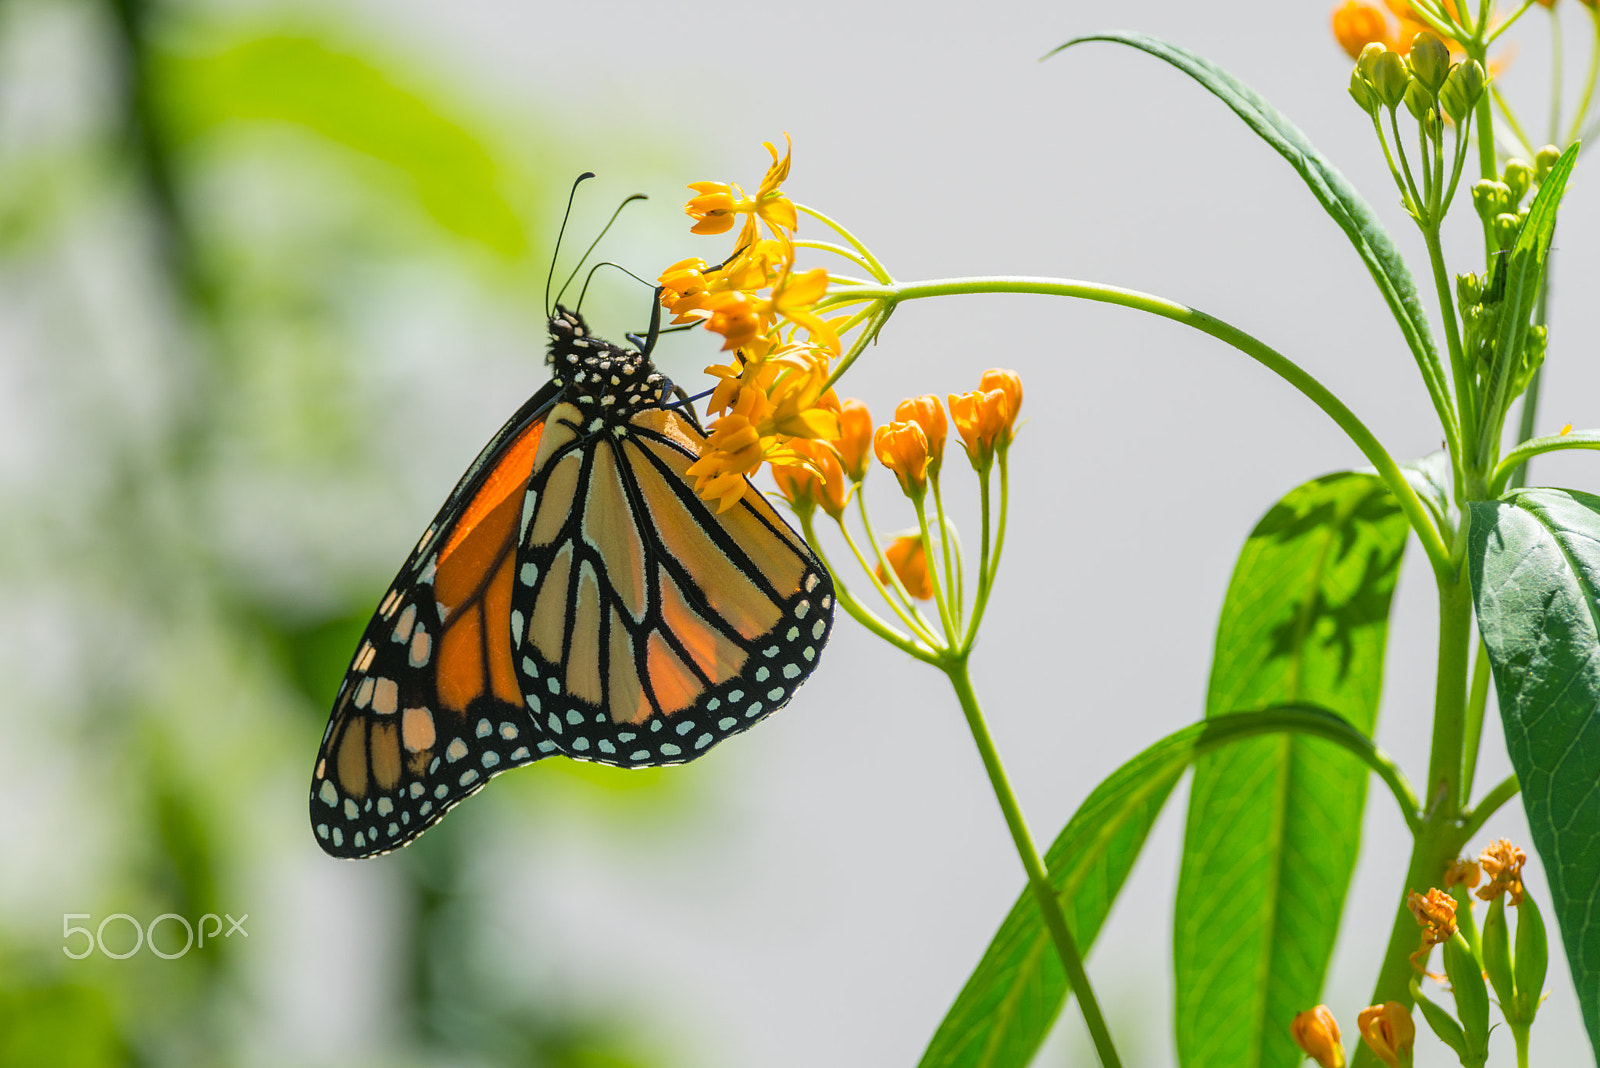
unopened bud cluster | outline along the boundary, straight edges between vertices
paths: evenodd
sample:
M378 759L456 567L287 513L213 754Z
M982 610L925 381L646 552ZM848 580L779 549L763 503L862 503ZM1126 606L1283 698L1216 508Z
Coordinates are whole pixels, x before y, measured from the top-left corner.
M1392 112L1403 103L1420 124L1438 123L1441 112L1457 123L1464 122L1483 94L1488 79L1481 65L1473 59L1453 63L1447 46L1430 31L1415 36L1409 55L1403 56L1376 42L1367 45L1361 53L1351 77L1350 95L1363 110L1372 115L1381 106Z

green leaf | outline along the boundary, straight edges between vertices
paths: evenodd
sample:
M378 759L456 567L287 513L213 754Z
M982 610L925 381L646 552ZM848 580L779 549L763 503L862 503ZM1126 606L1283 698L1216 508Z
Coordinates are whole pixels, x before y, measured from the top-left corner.
M1478 455L1490 462L1494 457L1488 451L1499 446L1504 410L1511 403L1512 378L1521 359L1552 239L1561 198L1577 157L1579 145L1575 143L1565 151L1540 186L1509 255L1509 262L1501 269L1506 271L1495 350L1495 364L1484 390L1486 416L1479 425Z
M377 65L307 37L275 35L251 39L212 52L162 53L155 75L161 114L179 142L201 138L237 121L290 123L392 166L410 178L422 207L444 229L508 255L518 255L528 247L524 225L501 191L497 168L484 144L421 97L394 84Z
M1584 1021L1600 1059L1600 624L1600 496L1569 490L1530 489L1515 492L1498 502L1471 502L1468 563L1480 631L1488 648L1508 748L1519 782L1534 844L1543 861Z
M1152 36L1129 31L1112 31L1071 39L1048 55L1087 41L1104 41L1126 45L1143 51L1185 72L1230 107L1249 127L1293 167L1330 216L1339 225L1362 258L1389 307L1429 386L1437 409L1450 394L1428 320L1402 256L1370 206L1331 163L1320 155L1301 131L1243 82L1191 51ZM1440 410L1440 418L1451 424L1454 416L1447 410Z
M1048 872L1082 952L1087 953L1167 797L1190 763L1210 752L1265 733L1295 731L1333 740L1380 767L1398 794L1409 796L1409 788L1363 734L1327 711L1307 708L1283 708L1238 714L1194 724L1156 743L1122 766L1091 792L1044 856ZM920 1068L1020 1068L1030 1063L1069 993L1064 974L1034 897L1024 889L919 1061Z
M1402 473L1430 514L1446 543L1453 539L1459 525L1459 516L1452 489L1454 481L1450 455L1444 451L1438 451L1416 461L1401 465Z
M1321 740L1284 736L1254 740L1206 758L1196 765L1177 894L1174 936L1176 1041L1180 1063L1189 1068L1292 1068L1303 1059L1287 1028L1295 1013L1318 1002L1359 846L1368 769ZM1292 491L1260 520L1242 550L1221 613L1207 704L1209 718L1279 703L1310 703L1330 709L1370 736L1381 691L1389 610L1408 528L1395 500L1375 475L1350 471L1319 478Z

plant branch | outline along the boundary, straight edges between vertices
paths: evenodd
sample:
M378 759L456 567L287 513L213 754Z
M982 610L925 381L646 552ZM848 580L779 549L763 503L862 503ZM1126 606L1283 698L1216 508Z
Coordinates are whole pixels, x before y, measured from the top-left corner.
M1253 336L1225 322L1189 306L1146 293L1100 284L1071 280L1010 276L936 280L850 290L849 299L879 299L889 309L906 300L952 295L1007 292L1064 296L1120 305L1176 321L1228 343L1282 377L1325 412L1366 456L1395 496L1419 538L1437 574L1453 577L1456 568L1438 531L1421 502L1392 457L1372 433L1331 391L1291 360ZM831 295L818 304L827 307L834 299Z

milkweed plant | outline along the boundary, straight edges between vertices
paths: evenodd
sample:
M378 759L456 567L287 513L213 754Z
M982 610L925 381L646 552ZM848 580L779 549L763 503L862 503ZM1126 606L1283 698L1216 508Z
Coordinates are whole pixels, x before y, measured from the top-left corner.
M1194 770L1174 921L1175 1035L1182 1065L1346 1065L1348 1056L1334 1010L1318 1003L1353 868L1369 771L1391 794L1414 841L1404 872L1394 872L1394 918L1368 1005L1357 1010L1351 1065L1410 1066L1420 1029L1472 1068L1490 1063L1490 1032L1502 1023L1525 1067L1548 974L1547 911L1562 940L1591 1043L1600 1043L1600 496L1526 484L1530 460L1557 449L1600 449L1600 429L1533 436L1546 336L1551 238L1580 149L1600 64L1600 8L1581 0L1595 30L1588 78L1564 122L1559 50L1554 54L1549 144L1532 137L1501 91L1506 36L1535 4L1496 12L1489 0L1346 0L1332 13L1333 36L1355 62L1347 88L1428 251L1423 291L1370 206L1289 121L1240 81L1192 52L1150 36L1118 32L1073 39L1050 54L1091 41L1117 42L1175 66L1219 99L1294 169L1366 265L1420 374L1443 433L1441 453L1398 461L1350 408L1305 368L1240 327L1167 297L1086 281L1028 276L899 281L851 228L785 194L793 146L766 145L772 162L753 194L732 183L694 182L687 208L696 235L733 235L732 246L675 263L659 276L659 299L676 324L719 334L727 362L713 366L708 447L689 471L702 498L729 509L765 465L836 582L838 602L866 631L949 678L1028 880L1021 895L933 1037L921 1065L1025 1065L1071 993L1102 1065L1122 1064L1083 961L1162 806L1185 771ZM994 292L1099 301L1172 320L1225 342L1288 382L1346 433L1369 466L1311 479L1270 508L1245 543L1223 605L1204 720L1149 745L1100 783L1042 855L1013 794L967 670L1006 543L1009 450L1029 445L1020 423L1024 388L1016 371L989 368L946 394L908 397L884 424L835 387L905 302ZM1414 534L1437 584L1439 638L1429 766L1408 773L1372 743L1389 609L1403 548ZM1523 848L1479 837L1488 817L1520 794L1550 885L1546 902L1522 881ZM1486 788L1474 781L1491 680L1515 774ZM915 528L885 533L869 509L867 483L908 500ZM945 499L973 493L982 526L975 539L958 539ZM1441 226L1452 211L1477 216L1470 248L1444 249ZM1270 844L1283 857L1277 880L1247 878L1251 857Z

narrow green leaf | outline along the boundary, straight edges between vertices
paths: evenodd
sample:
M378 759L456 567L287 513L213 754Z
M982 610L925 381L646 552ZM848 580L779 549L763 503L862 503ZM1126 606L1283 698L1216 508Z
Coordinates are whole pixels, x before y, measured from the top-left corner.
M1502 421L1498 416L1511 403L1510 388L1529 330L1565 186L1576 161L1579 145L1573 144L1566 150L1541 185L1509 256L1499 319L1495 364L1483 394L1487 399L1479 429L1478 454L1488 460L1494 459L1486 451L1499 445Z
M1261 734L1291 731L1333 740L1382 770L1400 796L1409 795L1409 788L1364 734L1325 710L1306 708L1281 708L1226 716L1194 724L1156 743L1122 766L1092 791L1045 854L1046 866L1080 948L1087 953L1167 797L1189 765L1203 755ZM1033 896L1024 889L919 1061L920 1068L1021 1068L1030 1063L1064 1003L1068 992L1065 977Z
M1570 490L1531 489L1514 492L1501 501L1471 503L1468 563L1480 631L1489 651L1509 753L1518 778L1534 844L1544 863L1559 925L1590 1041L1600 1060L1600 623L1600 496Z
M1428 320L1402 256L1370 206L1331 163L1321 156L1298 128L1249 87L1224 70L1185 48L1154 37L1132 31L1112 31L1069 40L1048 55L1087 41L1103 41L1123 44L1143 51L1185 72L1230 107L1249 127L1293 167L1323 207L1345 233L1366 265L1391 311L1426 380L1441 418L1451 424L1453 416L1441 402L1450 395Z
M308 37L277 35L255 38L209 52L162 53L156 72L161 113L178 140L193 140L239 120L292 124L397 168L411 179L422 207L444 229L508 255L520 254L528 246L524 226L500 189L496 166L484 144L421 97L395 84L377 65Z
M1208 757L1196 765L1177 895L1174 934L1176 1041L1184 1068L1292 1068L1304 1059L1287 1030L1295 1013L1317 1003L1358 851L1368 769L1321 740L1282 736L1252 741ZM1394 499L1375 475L1350 471L1319 478L1292 491L1260 521L1242 549L1220 618L1207 705L1208 718L1272 704L1305 702L1328 708L1368 735L1374 726L1382 680L1389 610L1408 527Z

